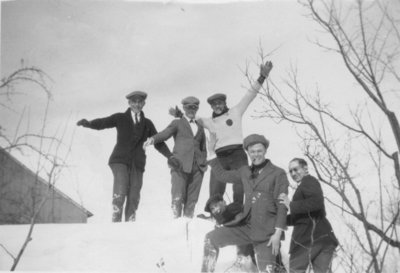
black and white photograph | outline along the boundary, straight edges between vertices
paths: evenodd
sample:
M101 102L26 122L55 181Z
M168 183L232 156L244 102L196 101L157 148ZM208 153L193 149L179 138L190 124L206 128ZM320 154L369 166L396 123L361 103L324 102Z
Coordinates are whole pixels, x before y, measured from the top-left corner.
M0 131L0 271L75 272L106 272L337 273L400 273L400 0L203 0L1 0Z

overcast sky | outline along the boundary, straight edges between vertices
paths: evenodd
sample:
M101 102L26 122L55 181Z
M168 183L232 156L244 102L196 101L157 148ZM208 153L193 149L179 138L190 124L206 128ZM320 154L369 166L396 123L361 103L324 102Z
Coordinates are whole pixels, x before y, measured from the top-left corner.
M217 4L159 3L126 2L120 1L14 1L1 3L1 77L6 76L20 67L22 58L24 65L39 67L51 77L53 98L50 107L46 130L50 135L62 124L66 124L70 135L74 132L69 167L57 183L61 189L94 213L93 221L110 222L111 207L112 175L107 162L115 142L115 130L96 131L75 126L76 121L82 118L93 119L125 111L127 107L126 94L134 90L144 90L149 94L144 111L146 116L153 120L158 130L165 128L172 119L167 113L170 106L178 105L185 96L196 96L201 100L199 116L211 116L211 110L206 101L207 97L216 92L227 93L228 105L232 106L239 101L249 84L242 72L248 61L251 74L257 77L259 60L258 51L261 44L265 52L273 52L270 58L274 65L270 78L279 82L286 78L291 65L297 66L302 83L307 90L314 91L317 86L335 109L340 111L356 100L359 93L353 91L358 87L346 72L341 59L320 49L311 42L317 38L328 43L328 37L323 35L317 25L306 17L307 11L295 1L263 1ZM286 169L288 161L295 156L302 156L299 148L300 140L293 129L285 123L277 124L267 119L254 119L256 112L262 109L262 102L258 98L249 108L244 117L244 136L254 132L264 134L272 143L267 155L276 164ZM152 148L147 152L148 158L139 213L151 213L156 209L169 207L170 197L170 178L165 159ZM24 108L31 116L24 119L23 126L29 125L32 130L39 130L45 105L45 95L32 87L21 89L22 93L7 103L16 111L1 110L1 123L11 136ZM198 210L202 209L208 194L208 173L204 179ZM173 142L169 140L168 146L172 149Z

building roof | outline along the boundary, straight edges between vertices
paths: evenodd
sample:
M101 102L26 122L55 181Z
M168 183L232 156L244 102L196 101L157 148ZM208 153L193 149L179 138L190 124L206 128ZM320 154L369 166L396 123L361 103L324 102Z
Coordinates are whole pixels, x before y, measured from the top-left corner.
M72 199L52 184L49 183L44 179L38 175L37 176L37 181L43 184L47 187L51 187L54 191L55 192L70 203L77 207L78 209L82 211L89 217L93 216L93 214L78 203ZM2 153L8 157L11 160L21 167L34 176L36 176L36 173L35 173L21 162L13 156L7 151L4 148L0 147L0 153Z

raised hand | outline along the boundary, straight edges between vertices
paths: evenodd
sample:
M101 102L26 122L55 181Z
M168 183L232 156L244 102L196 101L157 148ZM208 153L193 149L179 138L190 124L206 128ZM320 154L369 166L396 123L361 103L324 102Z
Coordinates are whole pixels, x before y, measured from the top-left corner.
M77 122L77 126L89 127L90 126L90 122L89 121L85 119L82 119Z
M267 78L269 74L273 67L273 65L271 61L267 61L265 64L261 64L260 67L260 75L266 78Z

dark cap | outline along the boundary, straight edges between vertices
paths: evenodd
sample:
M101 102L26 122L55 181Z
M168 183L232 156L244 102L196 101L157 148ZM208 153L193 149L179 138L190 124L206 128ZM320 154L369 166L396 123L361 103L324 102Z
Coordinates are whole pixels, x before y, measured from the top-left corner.
M181 105L187 106L192 105L199 106L200 101L199 100L198 98L192 96L188 96L190 97L187 97L183 99L182 99L181 103L183 104Z
M127 95L126 96L127 99L133 99L134 97L138 97L142 99L143 100L145 100L147 97L147 93L146 93L142 91L134 91L132 92Z
M211 196L206 203L204 211L205 210L207 212L211 213L211 209L210 208L211 204L217 203L218 202L223 201L223 197L219 194L214 194L216 195Z
M209 104L213 104L211 103L215 100L219 100L226 101L226 95L221 93L217 93L213 95L208 98L207 101Z
M262 135L254 134L252 134L248 136L244 139L243 147L244 145L245 150L247 150L249 146L260 143L264 145L266 149L269 147L269 141Z

